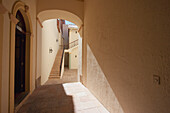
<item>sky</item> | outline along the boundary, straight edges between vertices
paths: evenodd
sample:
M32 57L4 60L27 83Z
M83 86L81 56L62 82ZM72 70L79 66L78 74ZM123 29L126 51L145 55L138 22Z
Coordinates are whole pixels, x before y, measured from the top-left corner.
M65 24L68 24L75 25L75 24L66 20L65 19Z

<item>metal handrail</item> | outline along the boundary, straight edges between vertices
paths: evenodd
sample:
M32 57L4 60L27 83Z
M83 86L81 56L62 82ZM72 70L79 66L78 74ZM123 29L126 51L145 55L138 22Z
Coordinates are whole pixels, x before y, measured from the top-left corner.
M63 61L62 63L63 59L64 55L63 57L64 53L64 51L66 48L70 48L74 47L78 45L78 39L68 44L64 45L59 45L60 47L61 50L62 48L62 54L60 66L60 74L61 74L62 65ZM61 76L62 75L60 75L60 76Z
M60 45L60 49L62 49L65 48L63 49L70 48L74 47L78 45L78 39L68 44L64 45Z
M70 43L69 44L69 48L70 48L74 47L78 45L78 40L76 40Z
M63 50L62 49L62 54L60 66L60 74L58 75L62 76L61 75L62 63L63 63L62 60L63 62L64 53L64 49L66 48L62 48Z

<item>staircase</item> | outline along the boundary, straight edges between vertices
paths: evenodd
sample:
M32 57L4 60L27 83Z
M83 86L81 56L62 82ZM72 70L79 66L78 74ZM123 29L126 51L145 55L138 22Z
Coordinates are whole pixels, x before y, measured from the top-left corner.
M78 45L78 40L76 40L72 42L67 45L60 45L60 49L59 49L54 62L52 69L50 74L49 79L59 79L60 78L61 68L62 61L64 49L69 47L69 49L68 50Z
M54 62L52 69L50 74L49 79L55 79L60 78L60 66L62 58L63 50L61 49L59 49Z

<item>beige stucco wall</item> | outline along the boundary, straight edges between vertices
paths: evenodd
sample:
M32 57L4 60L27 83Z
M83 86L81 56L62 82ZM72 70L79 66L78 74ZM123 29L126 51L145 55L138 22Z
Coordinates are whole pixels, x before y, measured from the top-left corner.
M82 43L82 76L80 76L80 80L83 85L87 86L87 40L84 36L84 34L83 32ZM83 26L83 30L84 32L84 27Z
M98 63L89 46L87 46L87 60L88 58L87 67L87 87L98 99L108 110L111 113L124 113L121 106L118 101L114 93L107 80Z
M8 16L8 15L6 12L3 17L4 21L3 24L4 22L3 26L3 30L2 45L3 46L2 53L2 66L3 64L2 71L2 89L1 98L2 96L1 103L1 112L7 113L8 111L8 103L9 87L9 37L10 39L9 35L10 31L9 32L10 28L10 22Z
M61 38L60 33L58 33L57 26L57 20L55 19L49 19L51 20L47 20L43 22L42 37L42 44L41 48L42 46L41 52L42 52L41 56L42 54L41 65L41 84L43 84L47 81L51 71L55 58L59 48L59 42L60 41L56 42L57 39ZM49 53L49 49L51 48L54 51L51 53Z
M0 29L0 41L1 39L0 44L0 112L1 110L1 97L2 99L1 94L2 90L1 92L2 86L2 53L3 47L2 49L3 45L2 47L3 43L2 45L3 40L2 42L3 38L3 14L0 14L0 26L1 24Z
M4 18L3 33L2 44L3 42L2 58L2 66L3 64L2 71L2 95L1 104L2 102L1 107L1 112L7 113L8 111L8 100L9 96L8 98L9 92L9 37L10 39L9 35L10 31L9 32L10 28L10 22L7 12L5 15L4 13Z
M125 113L166 113L170 112L169 106L170 104L170 75L170 51L169 53L170 47L169 39L170 33L169 31L170 27L170 6L169 8L170 3L169 0L155 0L154 2L150 0L130 0L132 1L108 0L107 2L104 0L85 0L84 30L84 34L85 38L90 47L92 52L96 58L99 65L112 89L122 108ZM153 83L153 75L158 75L161 79L161 84L159 85ZM93 92L97 92L100 87L96 86ZM100 81L102 77L97 77L98 81ZM89 85L88 88L91 89L93 85ZM106 97L102 97L103 100L107 99ZM88 69L93 67L90 65ZM88 75L91 76L98 76L96 75ZM98 92L96 95L100 95Z
M2 66L3 64L2 71L2 90L1 109L1 113L8 113L9 91L9 57L10 49L9 51L10 43L10 22L8 13L6 12L3 17L4 21L3 30L3 35L2 40L1 40L3 44L2 43L3 48L2 57ZM36 5L35 0L21 0L29 6L29 11L32 23L31 23L32 25L34 38L33 39L33 48L35 47L36 33ZM32 74L31 89L34 90L35 86L35 48L33 51L33 57L32 55L33 60L32 71L31 76ZM15 2L14 0L2 0L2 2L6 9L11 12L12 11L12 7Z
M1 100L2 96L1 98L2 86L2 51L3 47L2 49L3 45L2 47L3 33L3 14L0 13L0 26L1 24L0 31L0 41L1 39L0 44L0 112L1 110ZM0 0L0 4L2 4L2 0Z

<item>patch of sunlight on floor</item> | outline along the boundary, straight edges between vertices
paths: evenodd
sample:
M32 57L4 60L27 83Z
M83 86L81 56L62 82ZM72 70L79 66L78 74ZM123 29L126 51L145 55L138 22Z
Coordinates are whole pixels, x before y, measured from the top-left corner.
M86 87L79 82L75 82L77 83L66 83L62 84L65 91L66 95L72 96L73 98L74 109L75 113L109 113L101 103L94 97Z

